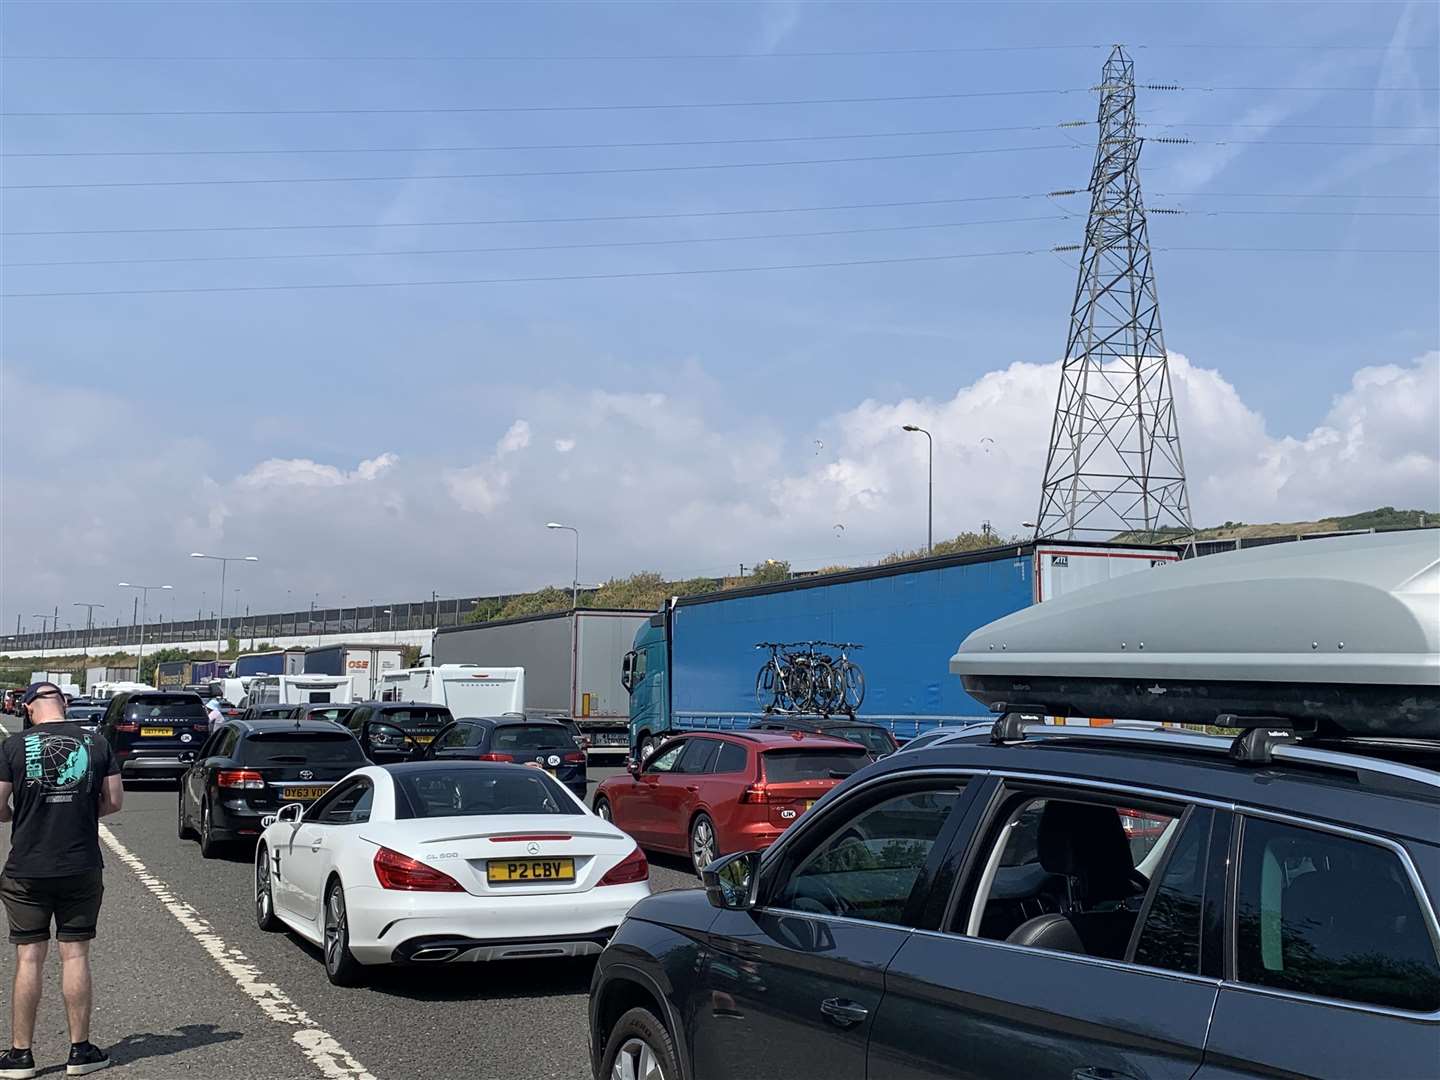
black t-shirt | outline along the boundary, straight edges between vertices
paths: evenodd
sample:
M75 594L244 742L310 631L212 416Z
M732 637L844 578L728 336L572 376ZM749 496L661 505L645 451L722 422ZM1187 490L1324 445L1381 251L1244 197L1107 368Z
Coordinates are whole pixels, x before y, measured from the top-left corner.
M10 853L3 872L14 878L66 876L103 868L98 836L99 804L105 777L119 773L119 766L106 739L74 722L40 724L0 742L0 780L13 784L14 813Z

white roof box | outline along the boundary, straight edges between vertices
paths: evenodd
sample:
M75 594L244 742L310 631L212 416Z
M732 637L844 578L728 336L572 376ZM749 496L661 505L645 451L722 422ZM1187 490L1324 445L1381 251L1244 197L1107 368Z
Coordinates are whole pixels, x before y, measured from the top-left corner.
M1440 738L1440 530L1427 529L1287 543L1198 558L1103 583L1006 616L969 634L949 663L968 692L989 706L1057 714L1213 723L1220 713L1281 718L1331 734Z

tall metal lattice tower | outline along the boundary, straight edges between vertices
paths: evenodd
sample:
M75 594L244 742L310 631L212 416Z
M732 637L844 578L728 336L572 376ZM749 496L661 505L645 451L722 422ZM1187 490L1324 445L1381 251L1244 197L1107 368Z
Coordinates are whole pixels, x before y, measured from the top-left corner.
M1189 502L1137 167L1141 142L1136 130L1134 63L1118 44L1107 58L1099 91L1098 141L1089 191L1092 195L1036 526L1036 536L1099 540L1122 534L1148 539L1192 532Z

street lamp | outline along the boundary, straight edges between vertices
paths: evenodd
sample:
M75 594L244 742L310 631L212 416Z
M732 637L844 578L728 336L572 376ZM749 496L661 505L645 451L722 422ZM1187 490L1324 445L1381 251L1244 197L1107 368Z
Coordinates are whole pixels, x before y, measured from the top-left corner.
M98 603L74 602L71 606L82 606L87 608L86 638L83 657L88 660L88 655L91 644L91 635L93 624L93 612L95 608L103 608L105 605Z
M928 446L928 483L927 506L927 554L933 553L933 439L930 432L916 425L910 424L904 424L901 429L910 433L921 433L926 435Z
M394 633L393 608L385 608L382 613L388 615L388 628L392 635L392 641L398 641Z
M579 556L580 546L578 529L558 522L548 522L545 527L551 530L558 530L571 531L575 538L575 550L574 573L572 581L572 610L578 610L579 566Z
M146 609L149 591L173 590L173 586L169 584L159 585L144 585L120 582L118 587L133 589L140 593L141 611L136 668L136 680L140 681L143 662L143 654L146 618Z
M221 562L222 567L219 600L219 609L216 620L216 661L219 662L221 655L221 642L226 572L229 562L236 561L259 562L258 557L253 555L239 556L221 556L197 552L192 552L189 557L204 559L208 559Z
M41 660L45 659L48 643L48 637L45 624L46 620L51 620L51 630L53 633L53 621L56 616L50 614L32 613L32 617L36 617L41 618L42 622L41 641Z

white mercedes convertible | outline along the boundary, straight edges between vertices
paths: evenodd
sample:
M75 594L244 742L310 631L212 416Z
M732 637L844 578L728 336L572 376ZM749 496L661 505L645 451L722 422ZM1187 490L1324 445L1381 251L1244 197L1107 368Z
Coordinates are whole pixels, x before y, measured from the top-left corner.
M288 927L323 949L327 976L338 986L361 982L365 966L391 964L422 965L511 958L571 957L599 953L633 904L650 893L645 855L628 835L590 811L560 783L538 768L487 762L424 762L358 768L311 806L285 805L257 844L254 879L256 920L263 931Z

